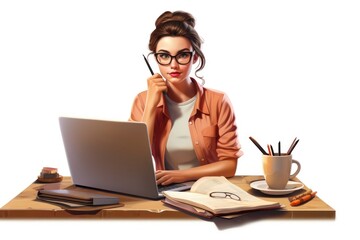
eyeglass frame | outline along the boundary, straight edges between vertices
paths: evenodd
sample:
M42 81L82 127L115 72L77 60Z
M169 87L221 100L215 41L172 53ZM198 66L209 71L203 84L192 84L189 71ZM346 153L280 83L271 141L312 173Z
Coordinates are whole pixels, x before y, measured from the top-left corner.
M213 198L230 198L232 200L241 201L241 198L236 194L230 192L214 191L216 192L211 192L210 191L209 196ZM215 196L215 194L219 194L220 193L225 195L223 197L221 196Z
M179 65L186 65L190 63L195 51L183 51L179 52L174 56L168 53L164 52L156 52L158 53L152 52L152 54L154 54L155 59L157 63L163 66L167 66L171 64L174 58ZM185 53L190 53L190 57L188 62L186 63L180 63L177 58L180 54L184 54ZM161 54L165 54L169 56L170 58L170 59L169 63L166 64L160 63L157 57L157 56Z

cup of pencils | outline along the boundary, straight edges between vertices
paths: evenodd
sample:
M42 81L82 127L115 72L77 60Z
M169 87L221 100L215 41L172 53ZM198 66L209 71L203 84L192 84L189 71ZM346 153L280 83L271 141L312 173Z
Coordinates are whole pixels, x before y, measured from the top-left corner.
M293 159L291 155L282 154L277 156L271 155L263 155L262 157L264 177L267 184L271 189L285 189L285 188L289 180L296 177L300 171L301 165L298 161ZM292 174L292 166L293 164L297 165L296 170Z
M281 152L281 144L279 140L277 153L272 146L268 144L266 149L269 151L264 150L261 146L253 137L249 137L250 139L262 153L262 157L263 169L265 180L269 188L274 189L285 189L287 184L290 179L294 179L297 176L301 169L301 165L298 161L293 159L291 154L295 147L299 141L299 139L295 138L286 153ZM297 167L295 171L291 170L294 163Z

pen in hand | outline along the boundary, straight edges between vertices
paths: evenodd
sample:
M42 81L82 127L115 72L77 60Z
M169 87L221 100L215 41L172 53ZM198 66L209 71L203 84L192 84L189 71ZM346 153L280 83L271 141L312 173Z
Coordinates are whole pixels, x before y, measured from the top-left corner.
M144 55L143 56L145 61L150 71L151 75L154 75L154 73L149 63Z

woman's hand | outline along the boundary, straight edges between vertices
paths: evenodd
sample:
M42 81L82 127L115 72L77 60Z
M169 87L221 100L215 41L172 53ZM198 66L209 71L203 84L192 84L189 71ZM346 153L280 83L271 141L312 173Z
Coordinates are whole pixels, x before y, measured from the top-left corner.
M178 170L157 170L155 173L157 185L166 185L174 183L179 183L188 181L185 176L185 175L182 171Z
M183 182L196 180L202 177L207 176L216 176L233 177L236 172L237 163L237 159L229 159L207 164L200 166L188 169L182 170L158 170L155 172L156 180L158 185L167 185L173 183L179 183Z
M162 93L167 90L166 82L164 80L160 74L157 73L147 79L148 89L147 102L147 106L150 107L156 107L157 105L160 101Z
M153 146L152 145L154 130L156 115L156 108L161 99L162 95L162 92L167 90L166 82L165 82L160 74L157 73L147 79L148 89L147 93L146 102L143 114L142 121L146 123L151 146Z

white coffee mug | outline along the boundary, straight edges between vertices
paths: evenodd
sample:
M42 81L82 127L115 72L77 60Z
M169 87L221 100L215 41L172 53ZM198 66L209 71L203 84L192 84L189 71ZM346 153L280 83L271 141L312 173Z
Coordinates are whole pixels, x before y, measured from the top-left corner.
M263 168L265 180L270 189L285 189L285 188L289 180L296 177L300 171L301 167L300 163L296 160L292 159L292 155L285 155L277 156L267 155L263 155L262 159L263 161ZM291 172L292 164L297 164L297 169L292 175Z

